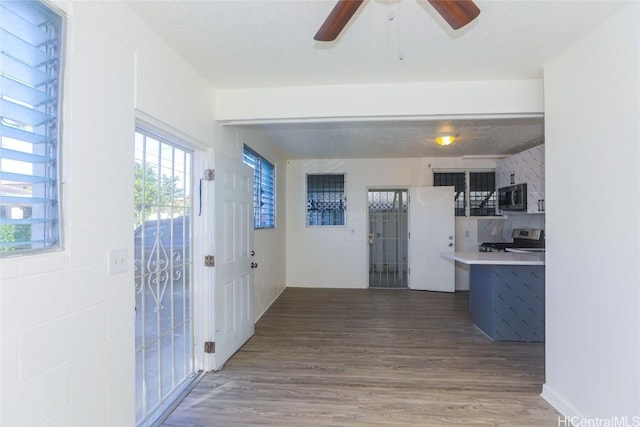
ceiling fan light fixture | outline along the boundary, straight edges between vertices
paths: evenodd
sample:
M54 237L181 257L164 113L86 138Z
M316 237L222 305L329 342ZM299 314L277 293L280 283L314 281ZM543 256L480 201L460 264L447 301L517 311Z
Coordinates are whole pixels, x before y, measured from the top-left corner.
M440 145L445 146L452 144L455 140L457 136L455 135L445 134L447 135L440 135L436 137L436 143Z

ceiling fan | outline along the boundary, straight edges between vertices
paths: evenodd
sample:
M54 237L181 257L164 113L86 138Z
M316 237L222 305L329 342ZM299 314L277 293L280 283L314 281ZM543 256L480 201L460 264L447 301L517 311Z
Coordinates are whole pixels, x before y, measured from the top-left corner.
M315 41L334 41L361 5L364 0L339 0L314 37ZM475 19L480 14L480 9L474 4L472 0L428 0L432 6L454 30L456 30L466 25Z

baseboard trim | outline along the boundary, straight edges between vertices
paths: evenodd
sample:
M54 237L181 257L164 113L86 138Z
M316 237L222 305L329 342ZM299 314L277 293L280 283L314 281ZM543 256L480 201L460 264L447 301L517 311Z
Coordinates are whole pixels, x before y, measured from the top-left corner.
M551 387L545 383L542 389L541 397L557 410L561 415L559 416L569 420L574 419L587 419L584 415L569 403L561 396Z
M287 288L285 285L275 297L265 308L256 318L254 323L257 323L260 319L266 312L270 307L279 297L286 289Z
M285 287L290 288L294 288L317 289L369 289L368 284L361 286L350 286L352 285L346 286L321 285L317 284L289 284Z

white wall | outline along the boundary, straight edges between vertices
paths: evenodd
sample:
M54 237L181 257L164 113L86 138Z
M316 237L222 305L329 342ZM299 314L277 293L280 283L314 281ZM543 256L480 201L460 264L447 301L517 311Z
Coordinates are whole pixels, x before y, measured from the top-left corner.
M239 127L218 125L215 146L216 153L220 153L242 162L244 144L247 145L275 166L276 174L276 227L272 229L264 229L254 230L254 249L256 254L253 261L258 263L258 268L253 270L254 277L255 305L255 319L259 319L285 288L286 280L285 276L286 268L286 246L285 242L286 228L286 194L287 164L283 154L258 130Z
M164 124L167 129L173 128L179 136L186 135L190 141L211 146L214 138L214 124L212 120L214 109L214 89L174 51L167 45L164 39L150 29L127 4L119 1L94 1L90 2L79 0L76 2L85 10L101 25L130 48L134 54L135 61L134 68L129 71L135 78L135 108L143 113Z
M107 250L125 248L133 257L133 137L136 107L195 139L209 143L213 134L211 121L212 91L160 38L149 30L126 5L116 2L57 2L68 13L63 114L62 168L63 180L64 250L52 253L0 260L1 344L0 426L77 425L134 426L134 320L133 271L107 277Z
M478 168L493 168L496 161L484 159L436 158L416 158L412 159L346 159L324 160L289 160L287 168L286 199L287 231L286 239L287 255L287 286L303 287L368 288L368 234L367 211L367 188L425 186L433 186L433 169ZM346 173L347 218L345 227L306 227L306 173ZM465 244L465 236L455 242ZM475 233L471 232L468 239L475 239Z
M217 120L226 121L284 120L316 118L431 116L436 115L505 115L539 113L543 111L542 80L513 80L503 81L429 82L394 84L373 84L305 87L259 88L216 91L216 104L215 111Z
M551 63L545 67L546 150L546 224L547 232L546 299L546 381L542 395L565 415L592 419L640 415L640 210L639 206L640 184L640 117L639 98L640 8L637 2L631 2Z

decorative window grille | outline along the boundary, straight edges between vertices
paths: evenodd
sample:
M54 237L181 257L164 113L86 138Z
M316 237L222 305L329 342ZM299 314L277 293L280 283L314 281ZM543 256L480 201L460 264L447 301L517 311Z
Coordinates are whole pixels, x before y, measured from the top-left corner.
M307 226L341 226L345 225L346 202L345 191L345 174L325 174L321 175L307 175Z
M59 164L61 69L62 45L62 17L42 3L35 1L12 1L0 3L0 228L0 254L4 255L58 247L60 243Z
M273 164L269 162L257 153L245 145L243 159L244 163L248 165L254 169L254 229L275 228L275 168Z
M434 186L455 186L455 216L490 216L495 215L496 209L495 171L462 171L458 172L434 172Z

